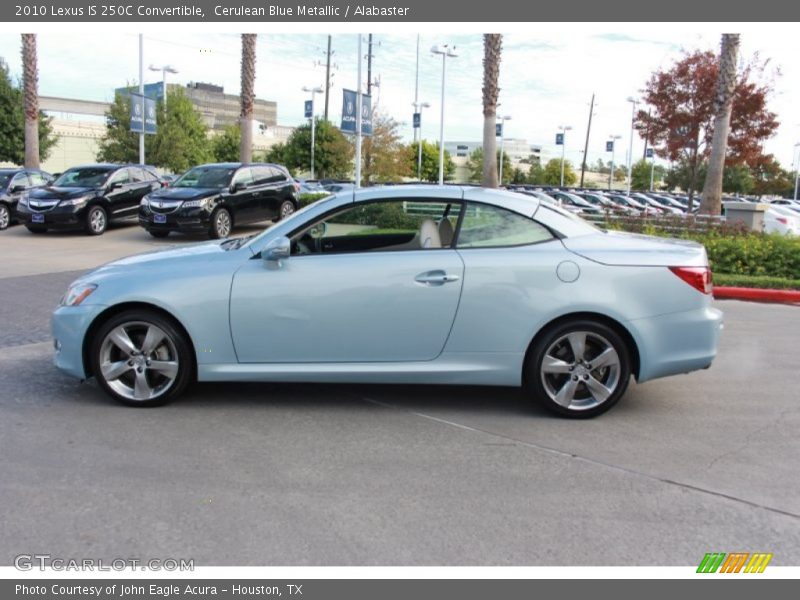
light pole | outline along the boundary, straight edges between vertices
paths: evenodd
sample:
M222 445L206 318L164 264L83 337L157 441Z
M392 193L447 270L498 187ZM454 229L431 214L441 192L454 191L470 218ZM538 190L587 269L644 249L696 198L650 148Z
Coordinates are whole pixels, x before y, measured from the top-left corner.
M614 173L614 162L615 152L616 140L621 139L622 135L610 135L609 138L611 149L612 155L610 171L609 178L609 192L612 188L613 177Z
M144 98L144 84L143 79L144 75L143 62L144 49L143 44L143 34L139 34L139 93L140 97ZM139 135L139 154L140 164L145 165L145 144L144 119L142 122L142 129Z
M173 74L177 74L179 71L170 65L164 65L160 67L150 64L148 68L150 71L154 71L156 72L161 71L162 75L162 88L164 111L166 116L167 102L167 87L166 74L169 73Z
M632 97L628 97L626 100L632 104L632 115L631 122L630 139L628 151L627 164L628 173L627 182L627 194L631 194L632 176L632 159L633 141L635 125L635 117L638 100Z
M362 95L361 91L362 79L362 36L359 32L358 37L357 55L358 59L357 73L356 120L356 132L355 173L355 188L361 188L361 182L362 133Z
M504 125L505 121L511 120L511 116L506 115L500 117L500 152L499 161L500 159L498 178L498 186L502 185L503 171L504 143Z
M311 180L315 179L315 114L314 110L315 104L315 98L316 94L325 92L320 86L316 87L309 87L305 86L301 89L305 92L311 93L311 137L310 160L310 170Z
M795 183L793 199L796 201L798 198L798 183L800 183L800 155L798 155L796 164L795 169ZM795 151L800 145L800 141L794 145Z
M572 130L572 126L565 126L563 125L558 127L562 134L562 147L561 166L560 183L560 187L564 188L564 171L565 155L566 135L566 131Z
M421 133L422 121L422 108L429 108L430 104L426 102L421 103L415 103L415 110L419 113L418 142L418 178L421 183L422 179L422 150L423 138Z
M454 58L458 56L454 51L456 46L451 47L447 44L440 46L433 46L430 51L434 54L440 54L442 57L442 72L441 95L440 137L439 174L439 185L444 185L444 125L445 103L445 92L446 58Z
M651 173L649 191L652 192L654 191L654 175L655 155L651 153Z

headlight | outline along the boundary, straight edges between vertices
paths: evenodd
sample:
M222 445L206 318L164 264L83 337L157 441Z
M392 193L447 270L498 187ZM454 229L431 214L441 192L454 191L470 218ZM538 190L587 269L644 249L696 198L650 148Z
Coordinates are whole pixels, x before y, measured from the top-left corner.
M205 198L201 199L184 201L181 208L195 208L204 206L209 200L209 198Z
M79 206L86 203L92 196L84 196L76 198L67 200L63 200L60 202L60 206Z
M74 284L68 288L60 303L61 306L78 306L90 295L97 289L97 285L89 283L87 284Z
M149 205L150 199L150 195L148 194L143 197L140 201L140 206L144 207Z
M27 194L21 194L18 200L18 205L24 206L28 206L28 199L29 195Z

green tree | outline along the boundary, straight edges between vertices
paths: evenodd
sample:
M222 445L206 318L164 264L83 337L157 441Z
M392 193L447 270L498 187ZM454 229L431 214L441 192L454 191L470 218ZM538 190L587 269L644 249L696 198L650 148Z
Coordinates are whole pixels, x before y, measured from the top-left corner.
M422 175L421 180L428 182L437 182L439 170L439 148L437 144L422 140ZM412 176L416 178L418 173L419 146L417 142L413 142L410 147L409 158ZM449 152L445 150L444 157L444 179L448 181L453 179L455 172L455 165Z
M540 185L544 184L544 169L539 161L534 161L530 166L527 175L527 182L531 184Z
M354 148L345 135L336 127L328 121L317 117L315 131L315 175L319 178L345 178L352 177ZM290 136L285 144L277 144L270 149L267 154L267 159L284 165L294 173L310 171L311 123L296 128Z
M651 167L651 163L643 159L635 163L632 168L632 179L631 188L635 190L650 190Z
M9 162L19 165L25 164L25 116L23 108L23 94L21 88L12 83L6 63L0 58L0 162ZM57 140L52 131L51 119L40 112L38 121L39 135L39 155L42 161L47 158Z
M482 147L478 147L469 155L467 163L468 173L470 182L479 183L484 181L484 152ZM502 181L507 184L511 179L513 170L508 154L503 154ZM496 152L496 167L498 174L500 171L499 165L500 161L500 153L498 149Z
M176 173L180 173L193 166L212 160L211 145L208 138L208 130L201 115L181 88L176 88L168 92L167 113L165 117L162 106L158 106L158 128L152 144L152 150L148 157L148 162Z
M510 183L517 184L524 184L528 182L526 173L519 167L515 167L512 171L510 181Z
M547 162L543 169L541 184L560 186L561 178L561 158L553 158ZM564 164L564 185L569 186L574 185L577 180L577 176L570 161L565 159Z
M389 116L373 111L373 134L364 138L362 144L362 154L364 161L362 176L364 184L368 185L373 182L397 181L410 176L412 172L409 159L410 148L402 143L399 131L399 123Z
M239 124L235 124L227 127L220 133L214 136L211 140L211 152L215 161L220 162L237 162L239 158L241 139L241 130Z
M755 183L751 170L747 165L729 165L724 168L722 182L722 191L727 193L744 194L748 194L754 189Z
M97 154L97 160L101 162L124 163L136 163L139 159L139 134L130 131L130 119L131 99L130 95L123 93L117 93L105 115L106 121L106 131L99 143L99 148ZM152 148L152 136L146 135L145 140L145 153L147 158Z

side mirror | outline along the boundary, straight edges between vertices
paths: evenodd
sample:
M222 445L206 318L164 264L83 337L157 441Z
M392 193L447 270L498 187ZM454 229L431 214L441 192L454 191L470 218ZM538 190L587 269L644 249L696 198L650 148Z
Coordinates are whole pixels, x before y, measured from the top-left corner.
M108 191L112 191L121 187L122 187L122 183L120 182L113 182L108 185Z
M291 254L291 243L288 237L282 236L271 241L262 251L261 255L264 262L271 267L276 266L274 265L280 266L280 261L289 258Z
M9 191L11 193L17 193L24 192L27 188L23 185L15 185L14 187L13 185Z
M231 191L232 193L236 193L247 189L248 186L243 182L236 182L238 183L234 183L231 187Z

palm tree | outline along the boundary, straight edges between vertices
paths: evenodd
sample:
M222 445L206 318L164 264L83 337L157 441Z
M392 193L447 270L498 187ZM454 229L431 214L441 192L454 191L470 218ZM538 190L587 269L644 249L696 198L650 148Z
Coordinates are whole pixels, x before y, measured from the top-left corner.
M39 147L39 116L37 55L36 34L22 34L22 51L25 125L24 131L25 145L25 168L39 168L40 164Z
M241 100L240 123L241 130L240 153L240 160L243 164L252 162L252 138L253 110L255 95L254 91L255 75L256 43L257 34L242 34L241 79Z
M483 86L482 90L483 96L483 113L484 117L483 138L483 187L497 188L498 178L496 158L496 120L497 102L499 94L499 88L498 83L502 44L502 34L484 34Z
M700 212L706 214L720 214L723 175L732 107L737 80L737 64L740 34L723 34L722 38L717 80L717 92L715 100L715 110L714 127L707 173L703 191Z

